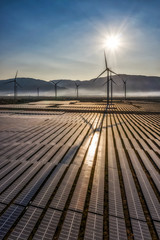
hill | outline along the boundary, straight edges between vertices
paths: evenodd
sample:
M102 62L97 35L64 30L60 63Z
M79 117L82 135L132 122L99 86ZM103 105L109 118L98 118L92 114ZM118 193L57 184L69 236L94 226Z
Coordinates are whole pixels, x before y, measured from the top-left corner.
M160 77L150 76L128 75L120 75L120 79L118 76L113 76L113 80L114 80L116 84L113 84L114 94L123 94L123 83L122 79L127 80L127 93L136 94L155 93L160 92ZM54 80L54 82L60 81L57 86L60 95L75 95L75 82L80 85L79 90L82 96L87 94L92 95L92 94L101 95L106 93L106 77L102 77L94 81L94 79L82 81L78 80L72 80L62 79ZM32 95L37 94L37 88L39 88L41 94L45 94L54 95L54 85L49 81L31 78L17 78L17 82L21 85L22 88L18 87L18 93L23 94ZM9 82L14 79L9 79L5 80L0 80L0 89L1 95L7 95L13 94L13 90L14 84Z

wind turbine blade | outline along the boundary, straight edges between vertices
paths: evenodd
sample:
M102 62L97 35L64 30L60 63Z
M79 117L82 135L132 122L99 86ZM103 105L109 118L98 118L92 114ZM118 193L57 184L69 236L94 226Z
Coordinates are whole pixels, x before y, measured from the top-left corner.
M56 82L57 85L59 83L63 80L58 80L60 81Z
M111 70L112 69L107 68L109 71L110 72L118 76L120 76L118 74Z
M123 82L124 85L125 83L125 82L121 77L121 79Z
M111 81L116 85L118 84L111 78Z
M105 50L104 52L105 64L106 68L108 68L106 55Z
M11 81L3 83L4 84L8 84L14 82L14 80Z
M123 82L124 84L124 81L119 74L116 73L108 68L110 72L118 76Z
M21 88L23 87L18 83L16 81L16 85L20 87Z
M127 80L125 80L119 76L121 80L122 80L124 85L126 84Z
M106 68L98 77L93 80L94 81L95 81L108 70Z
M55 85L55 82L53 81L51 81L49 82Z
M15 76L15 81L17 79L18 71L18 69Z
M126 80L125 80L120 76L118 75L119 77L123 82L124 85L126 82Z
M109 81L107 81L101 86L103 86Z
M118 74L116 74L120 79L124 82L123 78Z

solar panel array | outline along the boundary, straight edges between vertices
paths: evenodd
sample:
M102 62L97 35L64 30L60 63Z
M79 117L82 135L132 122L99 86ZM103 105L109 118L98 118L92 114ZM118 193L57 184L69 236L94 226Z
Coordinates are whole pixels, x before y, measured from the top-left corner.
M0 168L0 239L98 239L146 239L160 239L160 130L160 113L148 112L134 104L116 103L109 110L104 112L106 106L102 103L95 104L91 103L81 104L73 106L68 104L62 108L63 112L45 110L42 115L38 109L35 113L29 105L29 111L21 111L22 105L18 106L17 110L1 110L0 117ZM74 111L76 107L82 111L69 112L69 108Z

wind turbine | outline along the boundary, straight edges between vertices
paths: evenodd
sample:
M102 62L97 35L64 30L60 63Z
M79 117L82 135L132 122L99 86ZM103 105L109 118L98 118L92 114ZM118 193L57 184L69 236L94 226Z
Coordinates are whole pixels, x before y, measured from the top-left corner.
M21 89L22 88L20 84L18 84L17 80L18 70L17 70L14 80L12 80L6 83L7 84L12 83L13 81L14 85L14 100L16 100L17 94L17 87L18 85Z
M124 97L126 101L126 86L127 80L122 79L124 86Z
M57 87L58 83L59 83L63 80L61 80L57 82L51 81L52 85L53 83L55 87L55 99L57 99Z
M79 87L80 85L75 82L74 82L76 86L77 96L77 100L78 98L79 95L78 94Z
M125 80L119 75L117 76L123 81L124 93L124 100L128 99L127 98L126 96L127 90L127 85L126 87L127 83L127 79Z
M102 75L106 72L107 72L107 83L106 81L107 85L107 105L109 105L109 73L114 73L112 74L119 75L113 71L109 68L108 68L106 55L104 50L105 65L106 68L105 69L96 79L93 80L95 81Z

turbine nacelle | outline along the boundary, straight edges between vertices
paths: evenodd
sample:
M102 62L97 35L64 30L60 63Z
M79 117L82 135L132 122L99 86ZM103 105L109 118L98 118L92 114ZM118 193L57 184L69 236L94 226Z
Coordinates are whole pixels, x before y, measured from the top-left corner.
M59 84L57 83L59 83L63 80L59 80L58 82L51 81L51 83L55 85L55 86Z

